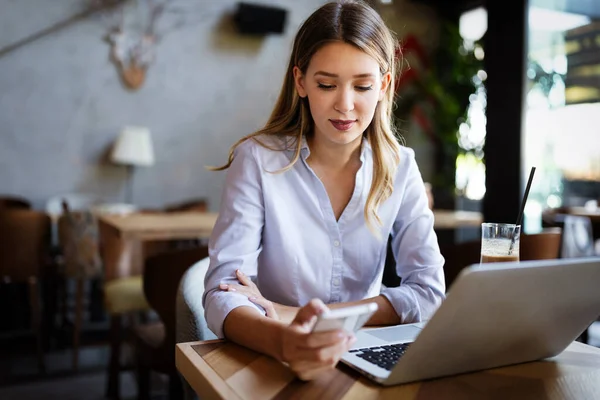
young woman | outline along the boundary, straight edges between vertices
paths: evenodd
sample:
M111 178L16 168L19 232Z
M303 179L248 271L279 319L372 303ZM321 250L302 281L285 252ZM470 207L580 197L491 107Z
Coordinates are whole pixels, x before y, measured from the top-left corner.
M284 361L303 379L312 379L324 370L332 368L355 339L342 332L309 333L317 315L325 309L325 302L331 308L376 301L379 307L369 322L378 325L416 322L429 318L444 298L443 259L439 251L425 187L411 150L400 146L391 125L395 66L395 39L377 13L366 4L356 1L339 1L326 4L312 14L298 30L280 96L264 129L243 138L232 147L227 165L221 169L228 169L219 217L210 242L210 266L205 279L206 290L203 298L208 326L216 334ZM390 234L401 285L396 288L381 288L387 241Z

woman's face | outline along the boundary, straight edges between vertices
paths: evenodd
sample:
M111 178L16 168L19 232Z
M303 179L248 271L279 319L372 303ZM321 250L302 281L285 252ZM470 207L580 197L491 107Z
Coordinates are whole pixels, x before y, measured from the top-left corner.
M351 45L341 42L336 42L325 45L313 55L305 75L298 67L294 67L294 75L297 91L301 97L308 97L311 113L315 123L315 139L333 144L344 145L357 142L372 121L377 103L383 99L391 78L389 71L382 76L379 65L376 60L364 52Z

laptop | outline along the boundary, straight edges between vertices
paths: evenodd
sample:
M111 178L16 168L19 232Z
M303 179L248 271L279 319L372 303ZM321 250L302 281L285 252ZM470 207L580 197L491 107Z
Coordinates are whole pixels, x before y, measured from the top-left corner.
M342 362L382 385L394 385L549 358L560 353L600 316L600 257L581 259L569 259L474 265L463 269L450 289L445 300L428 322L362 330L356 334L358 341L342 358Z

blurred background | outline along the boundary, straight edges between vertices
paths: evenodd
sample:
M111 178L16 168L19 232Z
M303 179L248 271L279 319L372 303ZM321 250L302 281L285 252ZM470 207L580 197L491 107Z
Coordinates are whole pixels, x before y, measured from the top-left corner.
M109 310L106 283L135 276L135 294L144 299L142 267L130 273L108 275L113 254L120 254L120 263L141 264L162 251L205 246L205 237L163 237L123 256L124 240L111 248L110 216L141 215L163 218L158 224L171 224L167 214L186 212L210 215L218 212L225 173L207 171L206 166L222 165L233 142L263 126L278 95L296 30L324 0L260 0L244 2L225 0L0 0L0 243L0 276L0 398L133 398L140 390L134 374L111 371L113 315L128 314ZM531 167L538 168L524 211L523 232L534 236L550 228L564 229L559 251L566 256L565 232L576 216L574 244L585 242L581 255L590 256L600 232L600 4L591 0L517 0L508 3L477 0L370 0L400 41L402 73L396 88L395 122L408 147L414 148L424 180L430 184L434 210L450 211L457 224L436 229L450 269L464 267L452 257L460 244L479 239L481 222L515 222ZM153 374L149 397L168 398L169 386L164 374ZM8 255L15 247L30 255L43 248L43 255L30 261L22 254ZM14 278L18 263L33 265L33 272ZM150 311L149 321L162 320L146 303L132 311ZM588 342L600 344L600 336L592 328ZM116 391L111 376L120 375L120 386ZM135 351L118 357L137 361ZM31 300L31 290L41 297Z

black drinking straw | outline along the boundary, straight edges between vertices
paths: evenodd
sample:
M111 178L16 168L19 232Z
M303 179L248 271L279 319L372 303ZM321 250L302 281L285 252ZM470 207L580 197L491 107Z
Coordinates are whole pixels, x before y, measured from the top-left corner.
M513 233L513 237L512 237L508 253L508 255L511 255L516 241L517 226L521 225L525 206L528 196L534 175L536 167L532 167L530 173L528 181L526 188L522 201L520 211L517 218L515 229Z

